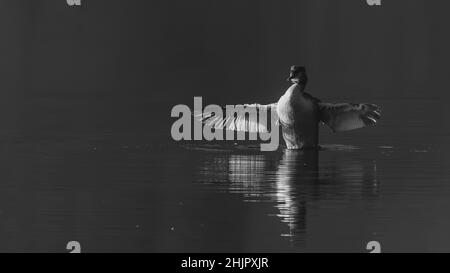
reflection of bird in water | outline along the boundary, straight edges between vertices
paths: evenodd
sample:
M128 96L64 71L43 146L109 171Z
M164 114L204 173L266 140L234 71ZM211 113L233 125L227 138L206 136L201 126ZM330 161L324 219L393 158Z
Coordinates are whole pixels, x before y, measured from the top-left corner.
M276 207L280 210L279 216L282 222L286 223L289 228L289 233L282 235L287 236L294 236L295 233L303 233L306 227L306 208L308 193L312 190L314 193L314 189L318 184L318 151L314 150L296 151L286 150L280 162L276 175Z
M322 122L332 129L333 132L337 132L348 131L369 126L374 125L381 116L379 106L372 104L362 103L358 104L352 103L325 103L314 97L305 91L308 80L305 68L298 66L292 66L288 80L292 84L280 98L277 103L267 105L253 104L247 104L243 105L249 113L266 113L270 110L273 119L276 123L281 125L282 130L282 134L288 149L318 148L318 133L319 123ZM263 133L268 132L268 124L265 124L266 118L261 119L245 113L229 113L224 117L212 112L203 112L199 113L194 113L195 117L216 130L221 129L227 130L242 131L253 133Z
M267 162L264 155L231 155L229 158L229 171L228 175L231 183L229 190L234 193L238 192L243 194L247 201L251 201L254 199L259 200L264 197L265 190L264 186L265 172L267 168Z
M343 152L340 147L338 151L320 152L320 172L319 168L319 152L315 150L286 150L282 153L246 154L237 154L213 156L204 162L201 169L204 176L201 180L209 183L221 192L225 190L232 194L241 194L245 202L271 202L277 211L275 214L289 229L281 235L290 237L292 242L301 243L307 230L307 215L308 209L311 205L324 201L346 202L355 198L372 198L377 196L379 184L376 173L376 161L360 161L357 156L353 159L351 150ZM273 215L273 211L267 211L266 215Z

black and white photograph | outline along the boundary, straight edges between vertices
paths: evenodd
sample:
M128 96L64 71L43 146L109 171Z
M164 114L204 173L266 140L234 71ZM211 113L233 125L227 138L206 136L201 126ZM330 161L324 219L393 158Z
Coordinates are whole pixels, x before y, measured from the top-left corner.
M11 0L0 1L0 253L122 253L179 254L171 262L177 270L264 272L274 264L271 254L296 254L319 253L438 253L450 253L450 123L447 119L450 115L450 1L398 0Z

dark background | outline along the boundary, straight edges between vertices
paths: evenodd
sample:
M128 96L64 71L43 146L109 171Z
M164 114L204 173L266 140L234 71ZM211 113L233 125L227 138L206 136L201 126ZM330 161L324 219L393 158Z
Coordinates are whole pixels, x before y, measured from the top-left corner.
M174 251L364 251L367 241L380 240L384 251L448 251L450 239L450 199L450 135L448 97L449 1L382 0L382 7L368 6L365 0L254 1L244 0L178 0L174 1L116 0L82 0L82 7L69 7L64 0L0 0L0 251L65 251L67 241L80 240L84 251ZM193 96L203 96L205 104L274 103L288 87L286 79L291 64L306 65L310 80L308 91L324 101L377 102L382 108L383 117L375 127L334 135L327 130L321 130L320 144L328 148L310 156L281 150L265 154L249 148L227 150L220 146L209 149L195 143L179 147L170 142L171 108L177 104L193 105Z
M193 105L193 96L203 96L205 103L230 104L259 102L268 103L276 101L288 86L285 81L290 64L306 65L310 77L309 92L323 100L338 101L356 101L360 98L369 99L376 103L378 99L446 99L448 92L448 14L450 6L449 1L384 0L381 7L367 5L365 0L328 1L244 1L230 0L154 1L82 0L82 7L69 7L64 0L29 1L21 0L1 0L0 5L1 60L0 65L0 120L3 134L36 135L45 131L71 132L120 129L133 130L169 130L170 108L176 104ZM405 109L387 109L400 121L408 118ZM438 119L448 113L446 108L438 107L429 112Z

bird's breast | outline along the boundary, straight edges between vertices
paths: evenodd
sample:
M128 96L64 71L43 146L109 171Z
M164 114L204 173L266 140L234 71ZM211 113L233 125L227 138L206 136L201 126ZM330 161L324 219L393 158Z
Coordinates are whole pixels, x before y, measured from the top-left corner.
M280 119L284 124L292 124L299 120L311 118L315 113L316 106L314 101L304 96L300 93L292 94L286 94L279 99L277 106L277 112Z

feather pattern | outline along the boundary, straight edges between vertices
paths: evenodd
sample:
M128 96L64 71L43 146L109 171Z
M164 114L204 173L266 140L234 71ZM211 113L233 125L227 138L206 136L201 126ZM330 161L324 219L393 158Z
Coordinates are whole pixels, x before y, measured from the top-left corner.
M266 118L266 122L262 122L261 116L270 113L272 119L278 122L277 107L277 103L265 105L257 104L250 104L236 105L234 109L237 112L227 113L226 108L222 107L223 116L217 115L213 112L205 112L195 111L193 114L195 119L200 121L207 126L216 129L239 131L254 133L269 132L267 127L270 122L270 118ZM237 111L240 107L244 111ZM256 115L252 115L251 113L256 113Z
M359 104L351 103L340 103L336 104L319 102L320 116L321 121L330 127L335 132L339 132L352 130L369 126L375 125L381 116L381 112L380 107L374 104L369 104L363 103Z

